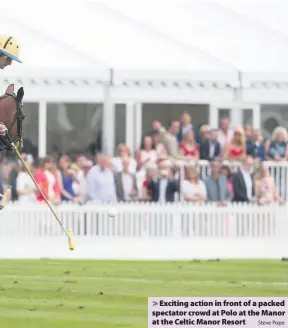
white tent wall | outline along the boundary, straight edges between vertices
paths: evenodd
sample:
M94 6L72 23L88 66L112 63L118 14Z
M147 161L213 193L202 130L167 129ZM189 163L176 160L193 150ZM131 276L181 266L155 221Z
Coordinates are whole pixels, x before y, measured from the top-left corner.
M11 83L25 87L25 102L39 103L39 155L43 156L46 152L47 132L44 127L48 103L79 103L104 104L102 131L103 148L111 154L115 147L115 136L114 131L116 115L116 104L124 104L126 108L125 124L126 142L134 149L138 145L142 130L142 104L148 103L163 104L207 104L210 108L208 124L215 126L220 109L231 108L233 121L239 120L243 109L251 110L255 127L260 125L260 104L288 104L288 24L284 16L287 5L279 1L267 1L260 8L261 14L257 13L257 1L193 0L141 0L137 1L127 0L57 0L27 1L16 0L2 5L0 15L2 23L1 32L15 35L21 42L23 64L14 64L1 73L1 92ZM27 13L26 7L34 8Z

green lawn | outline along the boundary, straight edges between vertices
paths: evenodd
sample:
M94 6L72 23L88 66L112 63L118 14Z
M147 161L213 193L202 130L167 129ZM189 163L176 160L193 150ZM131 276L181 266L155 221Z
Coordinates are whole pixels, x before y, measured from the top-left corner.
M29 327L38 328L98 328L125 327L142 328L147 327L147 296L172 296L179 297L188 296L288 296L288 262L272 261L231 261L209 262L205 261L195 262L148 262L108 261L71 261L49 260L0 260L0 327L25 328Z

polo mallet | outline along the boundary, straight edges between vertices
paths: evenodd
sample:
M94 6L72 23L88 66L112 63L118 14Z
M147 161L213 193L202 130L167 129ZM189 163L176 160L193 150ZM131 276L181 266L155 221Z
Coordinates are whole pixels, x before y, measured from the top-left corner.
M57 215L49 203L47 199L42 191L38 185L31 172L27 166L21 155L18 150L14 143L11 140L11 139L7 132L6 135L8 138L11 145L17 156L25 168L27 172L31 178L38 190L53 214L55 218L58 222L60 226L68 238L69 244L69 250L74 250L74 240L73 231L70 229L66 230L61 222L58 218Z

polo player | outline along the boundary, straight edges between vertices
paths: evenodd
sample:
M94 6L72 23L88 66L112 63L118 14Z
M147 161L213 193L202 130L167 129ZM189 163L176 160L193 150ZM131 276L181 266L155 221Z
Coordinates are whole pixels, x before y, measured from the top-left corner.
M20 45L18 41L12 36L8 36L4 35L0 37L0 68L3 69L7 66L11 65L12 64L12 60L22 63L23 62L19 59L20 49Z
M0 69L4 69L6 67L11 65L13 60L22 63L22 62L19 58L20 50L20 46L19 42L12 36L2 35L0 37ZM0 135L6 132L7 128L6 129L5 125L0 123Z
M11 65L13 60L22 63L22 62L19 58L20 50L20 46L19 42L12 36L2 35L0 37L0 69L4 69L6 67ZM11 190L7 189L4 193L4 195L0 194L0 197L3 197L0 203L0 210L2 210L6 204L6 203L10 197L10 191ZM6 126L2 123L0 123L0 135L4 135L8 131L7 130Z

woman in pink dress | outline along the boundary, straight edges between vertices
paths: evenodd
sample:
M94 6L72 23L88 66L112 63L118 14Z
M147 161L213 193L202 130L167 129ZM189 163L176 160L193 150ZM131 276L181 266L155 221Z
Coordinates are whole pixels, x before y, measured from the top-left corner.
M180 154L195 161L199 160L199 148L195 141L194 133L193 130L189 129L184 133L184 137L182 142L180 142L179 146L179 150Z
M235 161L239 161L243 160L246 155L246 140L244 132L244 130L240 128L236 128L238 129L235 129L234 134L230 142L226 144L224 155L224 159L226 160Z
M259 205L265 205L280 201L280 197L276 189L276 186L273 179L270 174L267 167L262 163L257 170L255 174L255 196L256 200Z
M231 180L231 171L229 166L227 165L223 165L220 170L220 174L226 177L227 177L228 183L228 187L230 195L233 196L234 191L233 190L233 184Z

